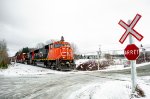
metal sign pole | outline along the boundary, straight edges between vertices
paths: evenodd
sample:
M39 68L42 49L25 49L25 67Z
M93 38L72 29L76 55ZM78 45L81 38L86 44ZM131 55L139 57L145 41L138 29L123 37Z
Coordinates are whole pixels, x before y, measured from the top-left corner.
M131 73L132 87L132 93L135 93L136 85L137 87L136 78L137 77L136 70L136 60L131 60L130 63L131 69ZM134 44L134 40L132 35L130 33L129 36L129 42L130 44ZM130 24L130 20L129 19L128 24Z
M137 84L136 80L137 76L136 69L136 60L130 60L131 72L132 88L132 93L135 93L135 91ZM132 35L130 33L129 36L129 42L130 44L134 44L134 40ZM129 19L128 24L130 24L130 20Z

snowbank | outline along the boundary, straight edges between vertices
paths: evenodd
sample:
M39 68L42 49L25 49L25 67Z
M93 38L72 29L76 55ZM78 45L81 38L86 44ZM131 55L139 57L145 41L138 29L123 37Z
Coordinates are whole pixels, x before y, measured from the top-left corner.
M13 76L28 75L35 75L50 74L84 74L88 72L90 71L84 72L75 70L66 72L64 71L59 71L46 68L42 67L38 66L40 67L36 66L23 64L17 63L16 64L8 65L10 66L6 69L0 69L0 75L7 76Z
M81 64L82 64L91 60L91 61L95 60L93 61L98 61L98 60L99 59L79 59L75 61L76 67L77 67ZM106 59L104 58L102 59L99 60L99 61L106 61Z
M131 67L124 67L124 65L111 65L106 68L108 69L102 70L99 71L107 71L120 70L131 69ZM136 67L139 68L137 67L142 67L148 65L150 65L150 62L146 62L148 63L137 64Z
M75 61L76 67L77 67L81 64L86 62L90 60L91 59L80 59Z
M126 81L109 81L107 82L102 84L98 84L97 82L97 84L93 83L86 85L85 85L80 89L72 93L68 98L69 99L130 99L131 95L131 87L130 82ZM140 87L144 90L146 97L139 98L142 99L150 99L150 86L144 85L145 84L140 84ZM133 98L131 99L135 99L137 98ZM138 97L137 99L139 99Z
M99 70L100 71L107 71L120 70L129 69L132 67L126 67L123 65L124 61L127 61L125 60L115 59L114 62L114 64L117 64L115 65L111 65L107 67L105 68L107 69ZM94 59L80 59L75 61L76 65L77 68L80 64L82 64L91 60L92 60ZM150 65L150 62L145 62L147 63L137 64L136 67L140 67L148 65ZM107 59L102 59L99 61L103 61ZM96 62L97 60L98 59L95 60Z
M53 73L62 74L65 72L61 72L53 70L40 67L36 66L29 65L17 63L16 64L8 65L10 66L6 69L0 69L0 75L9 76L25 75L29 74L27 75L41 74L48 74Z

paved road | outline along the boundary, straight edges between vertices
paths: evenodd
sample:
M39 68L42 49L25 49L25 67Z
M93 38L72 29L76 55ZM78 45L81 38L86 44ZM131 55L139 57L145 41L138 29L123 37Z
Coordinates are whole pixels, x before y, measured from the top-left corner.
M48 99L65 99L64 97L66 96L67 98L68 94L64 95L64 92L68 93L72 91L74 91L80 88L86 84L93 82L99 82L101 83L110 79L93 76L88 75L90 74L69 74L65 75L55 74L49 74L47 75L42 75L30 76L12 77L4 77L0 76L0 87L0 99L13 99L11 98L18 99L23 98L27 99L31 98L35 99L39 99L43 98Z
M143 65L145 66L137 67L137 75L140 76L150 76L150 65ZM130 68L129 69L119 70L109 72L111 71L108 72L110 73L115 73L126 74L130 74L131 72L130 73Z
M105 83L107 81L111 81L116 80L125 81L130 79L129 69L127 70L122 71L104 72L98 72L100 71L81 73L68 73L61 75L63 74L52 74L40 75L36 75L12 77L8 77L0 76L0 99L43 99L64 99L70 95L70 93L75 91L81 88L81 87L91 83L97 82L101 83ZM150 68L150 66L144 66L142 69L141 67L137 69L140 75L138 76L149 75Z

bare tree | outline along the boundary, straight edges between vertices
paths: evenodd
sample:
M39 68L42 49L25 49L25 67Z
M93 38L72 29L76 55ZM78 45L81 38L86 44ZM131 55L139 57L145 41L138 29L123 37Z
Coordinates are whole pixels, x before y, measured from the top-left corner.
M50 39L52 40L48 40L47 39L46 44L50 44L56 41L59 41L55 39Z
M105 57L107 59L112 59L112 58L111 54L107 54L109 53L105 54L104 58Z
M1 42L0 40L0 68L7 68L9 61L7 50L7 48L6 41L2 40Z
M73 52L76 56L78 53L78 49L76 44L75 43L71 43L71 47L73 50Z
M42 48L46 45L43 43L38 43L36 46L37 49Z

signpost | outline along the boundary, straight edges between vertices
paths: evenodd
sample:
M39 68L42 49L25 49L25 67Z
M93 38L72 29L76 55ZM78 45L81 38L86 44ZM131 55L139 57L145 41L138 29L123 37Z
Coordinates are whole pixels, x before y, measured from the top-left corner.
M124 51L125 57L129 60L130 60L131 71L132 87L132 93L135 93L135 90L137 86L136 79L137 76L136 71L136 59L138 58L139 54L139 49L134 43L133 37L134 37L138 40L141 41L143 38L143 36L133 29L134 27L141 17L141 15L137 14L134 19L133 19L131 23L129 21L127 25L124 21L120 20L118 24L122 26L126 31L125 32L122 36L119 41L122 45L123 44L129 34L129 46L128 44Z

